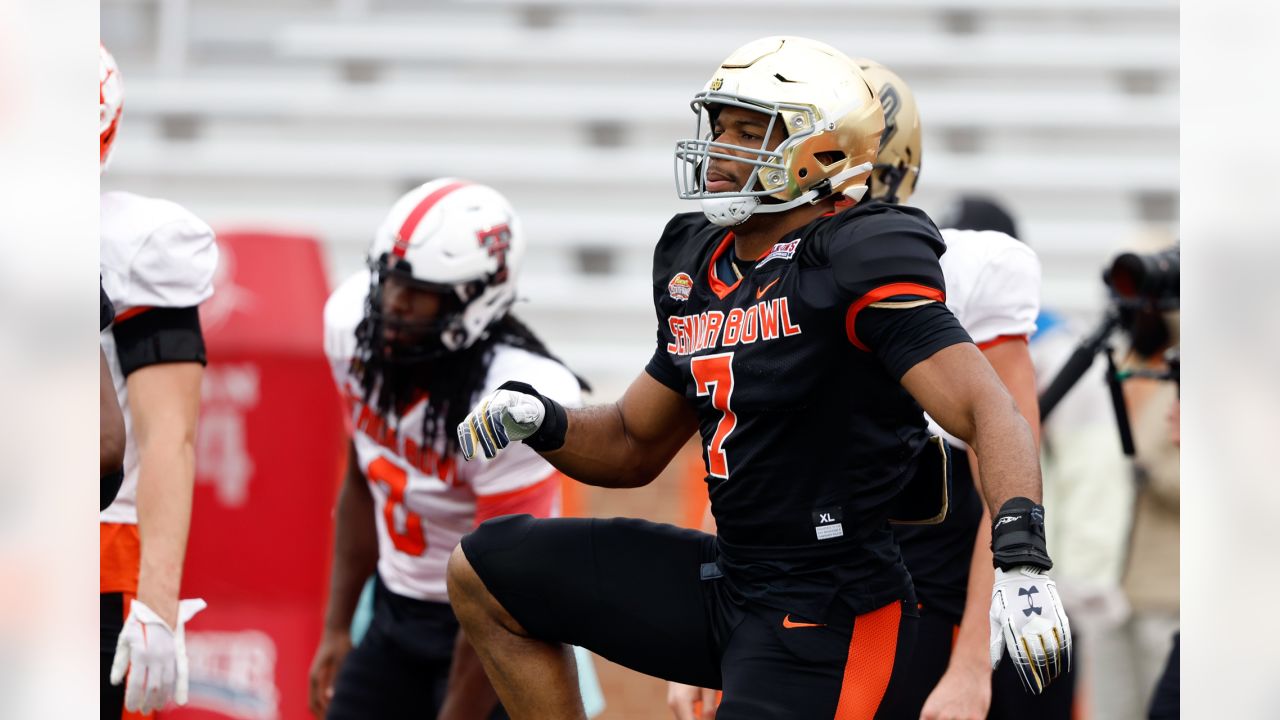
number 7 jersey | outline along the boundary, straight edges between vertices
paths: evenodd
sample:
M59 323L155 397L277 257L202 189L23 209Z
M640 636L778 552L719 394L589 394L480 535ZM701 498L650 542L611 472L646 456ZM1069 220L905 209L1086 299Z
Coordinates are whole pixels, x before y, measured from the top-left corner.
M646 369L652 377L686 398L697 411L711 501L726 573L746 579L757 576L775 589L809 575L822 586L874 586L856 604L893 599L907 581L887 524L889 502L914 471L929 436L922 409L898 382L903 373L938 350L969 339L944 306L944 284L938 260L945 247L934 224L919 210L875 202L821 218L772 245L739 280L725 261L734 252L733 233L709 223L701 213L679 215L669 223L654 253L654 299L659 325L656 351ZM821 613L825 601L810 609Z

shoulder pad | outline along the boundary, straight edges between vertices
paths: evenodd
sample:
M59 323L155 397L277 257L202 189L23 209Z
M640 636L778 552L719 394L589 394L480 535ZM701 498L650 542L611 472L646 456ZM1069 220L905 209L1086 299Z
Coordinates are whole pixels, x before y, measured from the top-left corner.
M945 290L939 259L945 249L940 233L926 214L916 208L882 203L870 203L838 214L813 230L814 243L802 244L801 262L810 265L831 265L837 284L851 301L876 288L891 283L910 283Z
M1035 331L1040 302L1041 276L1039 260L1031 248L1003 232L945 229L941 232L947 243L947 250L941 261L948 289L947 304L979 345L992 341L1002 336L1029 335Z
M214 274L218 261L218 250L212 229L189 211L172 202L120 192L102 194L100 202L100 237L101 271L104 289L111 298L117 313L137 307L194 307L212 295Z

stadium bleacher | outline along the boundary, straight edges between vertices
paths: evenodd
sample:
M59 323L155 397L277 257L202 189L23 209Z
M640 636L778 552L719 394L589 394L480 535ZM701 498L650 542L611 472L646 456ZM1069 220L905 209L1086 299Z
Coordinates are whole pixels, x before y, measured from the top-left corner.
M1176 233L1178 185L1178 7L1170 0L898 0L872 10L843 0L798 0L784 4L752 0L458 0L427 3L379 0L102 0L102 34L125 75L126 101L120 144L103 186L175 198L220 228L269 228L312 232L327 245L334 282L357 268L365 245L392 200L412 184L443 175L461 175L495 185L523 212L532 245L521 312L609 399L640 370L652 347L653 322L648 290L648 250L670 213L697 209L676 199L671 179L674 141L694 131L688 101L724 54L747 39L782 32L815 37L894 67L915 88L925 124L924 173L917 203L938 213L961 191L983 191L1010 201L1044 264L1046 304L1089 318L1103 302L1097 272L1112 252L1144 231Z

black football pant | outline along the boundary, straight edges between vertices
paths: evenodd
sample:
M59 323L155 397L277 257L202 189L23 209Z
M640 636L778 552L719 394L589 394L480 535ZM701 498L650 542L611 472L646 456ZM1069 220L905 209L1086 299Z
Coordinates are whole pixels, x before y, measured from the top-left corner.
M421 601L393 594L375 575L373 618L365 635L344 661L335 682L334 695L326 716L328 720L412 719L419 720L436 717L444 701L453 649L458 630L457 620L448 604ZM499 706L489 720L505 720L507 716Z
M868 720L879 718L903 681L904 659L914 642L915 606L897 601L861 615L835 609L821 622L749 601L731 591L716 565L716 538L705 533L633 519L536 519L521 514L488 521L461 541L466 557L491 594L535 638L581 646L633 670L664 679L724 691L717 720L821 719Z

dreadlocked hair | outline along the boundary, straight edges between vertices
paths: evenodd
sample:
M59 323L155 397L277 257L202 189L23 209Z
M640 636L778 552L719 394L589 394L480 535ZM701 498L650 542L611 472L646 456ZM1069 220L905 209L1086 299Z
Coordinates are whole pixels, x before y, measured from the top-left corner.
M424 447L436 447L443 438L447 456L452 456L461 451L454 430L465 418L484 386L496 347L505 344L554 361L564 365L526 325L510 313L493 323L482 337L469 347L415 363L388 362L382 350L382 333L377 313L367 313L356 329L357 349L351 365L352 372L359 380L366 404L387 418L397 420L416 402L425 396L427 404L422 431ZM590 391L591 387L582 377L573 373L583 391Z

